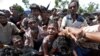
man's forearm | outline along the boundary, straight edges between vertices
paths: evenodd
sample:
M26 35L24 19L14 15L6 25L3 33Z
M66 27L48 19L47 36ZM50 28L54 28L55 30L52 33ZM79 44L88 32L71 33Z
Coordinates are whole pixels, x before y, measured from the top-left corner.
M93 32L91 33L85 33L85 37L90 40L97 42L100 42L100 32Z

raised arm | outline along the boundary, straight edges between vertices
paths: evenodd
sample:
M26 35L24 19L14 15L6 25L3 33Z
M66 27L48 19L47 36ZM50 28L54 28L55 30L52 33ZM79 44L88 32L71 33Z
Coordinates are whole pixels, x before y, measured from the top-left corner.
M73 38L77 38L76 39L80 38L80 35L82 38L82 35L85 39L86 38L91 41L100 42L100 32L90 32L92 33L88 32L84 32L80 27L80 29L74 28L69 27L66 32L66 28L64 32L65 33L69 35Z
M98 42L100 42L100 32L92 32L90 33L86 32L85 34L85 38L86 38L93 41Z

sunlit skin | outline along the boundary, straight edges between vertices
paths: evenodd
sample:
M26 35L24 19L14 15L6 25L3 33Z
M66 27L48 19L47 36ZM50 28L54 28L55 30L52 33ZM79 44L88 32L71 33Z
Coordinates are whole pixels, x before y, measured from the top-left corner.
M59 35L63 35L66 36L70 35L72 39L76 40L75 41L79 40L77 39L81 37L79 36L83 37L82 36L88 40L95 42L100 42L100 32L90 32L92 33L88 32L84 32L81 27L80 29L76 28L69 27L67 28L61 32L60 31Z
M51 24L47 27L47 31L49 35L53 35L57 33L58 33L58 31L57 27L56 27L52 24Z

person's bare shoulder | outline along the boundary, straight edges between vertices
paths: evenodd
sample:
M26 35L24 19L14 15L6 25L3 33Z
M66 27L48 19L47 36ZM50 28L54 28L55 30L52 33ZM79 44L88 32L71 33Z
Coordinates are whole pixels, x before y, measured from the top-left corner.
M44 36L43 43L47 43L49 41L50 35L47 35L45 38Z

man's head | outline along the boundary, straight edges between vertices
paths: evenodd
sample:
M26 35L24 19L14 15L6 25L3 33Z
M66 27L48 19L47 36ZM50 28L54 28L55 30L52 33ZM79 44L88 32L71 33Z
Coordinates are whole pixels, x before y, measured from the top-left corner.
M7 19L6 14L2 11L0 11L0 23L2 24L6 24L7 23Z
M3 10L3 11L5 14L8 19L11 15L10 11L8 10Z
M12 6L9 8L11 12L13 15L17 15L18 14L18 10L17 12L16 7Z
M24 41L23 41L21 36L19 35L13 35L12 40L14 46L20 48L22 48L24 43Z
M46 20L48 17L48 11L46 7L42 6L40 6L40 10L42 18L42 20Z
M38 26L38 22L37 24L36 18L35 20L32 16L32 18L29 18L28 22L28 26L32 29L39 27Z
M76 13L79 7L79 2L77 1L72 1L69 5L69 7L68 7L71 13L74 14Z
M56 35L58 32L58 24L56 22L52 22L48 24L47 31L49 35Z
M57 9L55 8L54 7L51 11L53 16L56 16L57 13Z
M32 14L33 15L38 16L40 13L40 9L38 5L36 4L31 4L30 7Z

